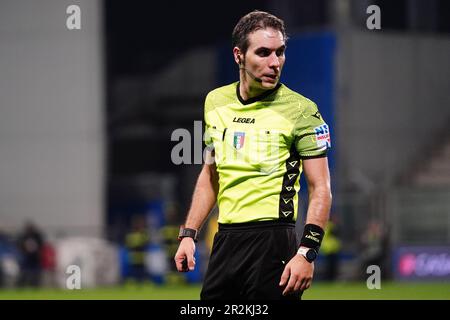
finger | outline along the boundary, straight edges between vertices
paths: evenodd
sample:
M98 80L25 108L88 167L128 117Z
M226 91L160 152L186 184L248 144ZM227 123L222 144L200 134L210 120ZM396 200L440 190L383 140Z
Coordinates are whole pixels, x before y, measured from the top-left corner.
M284 286L288 280L289 278L290 273L290 269L287 265L284 269L284 270L280 279L279 287L280 286Z
M191 254L187 256L187 262L188 270L185 271L190 271L194 270L195 266L195 256L194 258L193 254Z
M302 283L303 285L302 279L299 278L296 282L294 286L293 291L296 292L300 290Z
M181 255L176 255L175 258L174 258L177 270L180 272L184 271L183 268L183 261L184 261L186 257Z
M295 276L291 274L289 281L286 287L283 292L283 295L286 295L293 292L293 289L298 278L298 277Z
M310 284L309 284L311 279L309 278L304 278L302 282L300 288L301 291L307 290L309 288Z
M310 288L312 284L312 279L308 280L308 281L305 287L305 290Z

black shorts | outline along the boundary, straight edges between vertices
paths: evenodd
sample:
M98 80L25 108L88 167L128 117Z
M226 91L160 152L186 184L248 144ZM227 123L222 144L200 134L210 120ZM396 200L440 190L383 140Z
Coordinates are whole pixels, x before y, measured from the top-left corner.
M302 292L283 296L284 287L280 287L279 283L285 266L296 253L299 245L294 224L276 221L259 222L235 224L219 224L219 230L215 236L212 251L201 294L201 300L227 300L231 299L248 300L300 300Z

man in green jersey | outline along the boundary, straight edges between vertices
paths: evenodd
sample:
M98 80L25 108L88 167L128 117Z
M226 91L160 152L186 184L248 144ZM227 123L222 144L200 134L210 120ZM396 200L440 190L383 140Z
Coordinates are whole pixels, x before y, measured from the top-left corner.
M179 272L193 270L195 266L194 251L198 232L217 200L219 211L219 230L215 236L212 251L201 294L201 299L299 299L303 291L310 287L313 278L314 264L324 233L323 229L328 221L331 202L330 178L326 153L330 146L330 136L329 129L319 112L315 103L280 83L280 75L285 62L286 36L283 20L265 12L253 11L240 19L233 32L233 56L239 68L240 81L211 91L206 97L204 114L206 129L207 158L200 174L194 191L192 203L185 223L180 230L180 244L174 259ZM298 205L299 178L303 170L308 184L309 202L303 236L299 242L295 233Z

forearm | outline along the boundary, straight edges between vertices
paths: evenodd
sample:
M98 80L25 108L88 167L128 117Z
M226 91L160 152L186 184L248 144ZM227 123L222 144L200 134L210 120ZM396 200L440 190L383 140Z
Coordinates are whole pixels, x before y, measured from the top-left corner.
M322 186L318 187L311 187L309 191L309 203L306 220L306 224L314 224L320 226L323 230L328 222L331 205L332 198L331 191L329 186Z
M213 208L217 200L218 184L218 179L216 170L214 165L210 166L204 165L197 181L194 191L191 206L189 210L185 224L185 227L199 230Z

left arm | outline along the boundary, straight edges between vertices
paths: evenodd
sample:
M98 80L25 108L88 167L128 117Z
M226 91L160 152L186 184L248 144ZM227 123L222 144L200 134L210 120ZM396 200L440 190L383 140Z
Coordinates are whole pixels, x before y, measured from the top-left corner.
M309 204L307 213L306 224L315 224L324 229L328 221L332 198L330 182L330 177L327 158L321 158L304 160L303 163L304 171L308 186Z
M303 161L303 167L308 186L309 200L309 204L307 212L306 224L314 224L319 226L324 229L328 221L332 198L331 194L330 177L327 158L323 158L307 159ZM314 270L314 262L310 263L303 256L296 254L287 264L281 277L280 286L286 286L283 292L283 295L295 292L299 290L306 290L311 286Z

